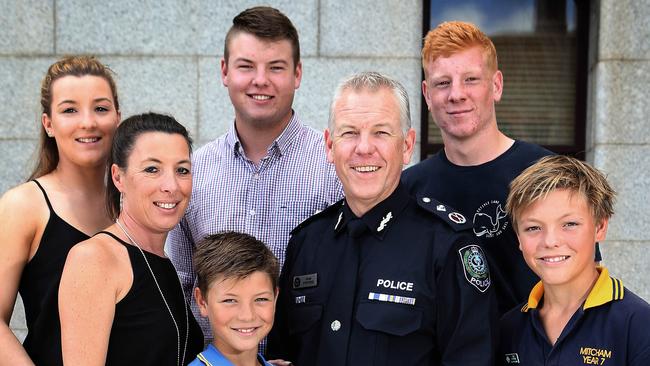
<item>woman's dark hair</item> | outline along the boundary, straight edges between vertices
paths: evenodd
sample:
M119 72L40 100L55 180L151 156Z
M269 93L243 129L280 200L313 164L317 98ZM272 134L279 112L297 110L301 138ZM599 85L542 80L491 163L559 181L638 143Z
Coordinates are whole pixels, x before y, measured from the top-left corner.
M172 117L151 112L132 116L123 121L118 127L113 138L111 153L107 163L107 185L106 200L109 216L113 219L117 218L120 212L120 192L114 184L111 175L111 168L114 163L121 169L126 169L128 159L133 149L135 142L140 135L150 132L161 132L171 134L179 134L186 140L190 153L192 152L192 141L185 127Z
M88 75L100 77L106 80L111 90L115 110L119 112L119 104L116 86L113 77L113 71L98 60L92 56L68 56L61 59L50 66L41 84L41 100L40 102L43 114L51 117L52 91L52 84L57 80L66 76L73 76L80 77ZM59 160L57 145L55 139L48 136L43 126L41 126L40 131L38 158L37 157L36 165L27 181L32 180L52 172L58 164Z

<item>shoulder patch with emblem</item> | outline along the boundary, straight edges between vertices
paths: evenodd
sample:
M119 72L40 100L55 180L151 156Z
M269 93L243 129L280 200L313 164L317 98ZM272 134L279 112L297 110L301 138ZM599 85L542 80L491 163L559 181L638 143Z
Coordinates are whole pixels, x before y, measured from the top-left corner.
M344 199L342 199L329 206L323 210L312 215L304 220L299 224L291 231L291 235L295 234L295 233L306 226L310 223L318 219L331 215L336 212L341 208Z
M472 228L472 224L459 211L432 198L427 196L417 196L416 199L419 206L427 211L432 213L448 224L456 231L468 230Z
M458 250L463 269L464 275L467 281L481 292L485 292L490 287L491 281L488 264L482 248L477 245L467 245Z

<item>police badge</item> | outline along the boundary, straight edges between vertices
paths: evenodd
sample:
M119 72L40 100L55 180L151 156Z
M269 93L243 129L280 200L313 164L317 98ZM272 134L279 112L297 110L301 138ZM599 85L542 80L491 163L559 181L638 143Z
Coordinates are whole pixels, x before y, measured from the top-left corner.
M476 245L468 245L458 250L459 252L460 258L463 264L463 268L465 277L468 282L482 292L485 292L490 286L491 282L487 260L481 248Z

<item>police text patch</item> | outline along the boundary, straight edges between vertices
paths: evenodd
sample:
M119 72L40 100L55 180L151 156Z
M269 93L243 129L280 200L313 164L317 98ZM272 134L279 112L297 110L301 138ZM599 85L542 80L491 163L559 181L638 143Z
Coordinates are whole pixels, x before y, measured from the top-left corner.
M468 245L458 250L459 252L460 258L463 265L463 269L466 280L480 291L485 292L490 286L491 282L487 260L481 248L476 245Z

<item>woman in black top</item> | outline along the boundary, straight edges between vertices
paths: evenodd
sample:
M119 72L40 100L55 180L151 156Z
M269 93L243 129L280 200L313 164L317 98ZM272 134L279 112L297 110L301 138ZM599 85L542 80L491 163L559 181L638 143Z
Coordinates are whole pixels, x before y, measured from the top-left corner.
M104 206L105 186L105 166L110 150L113 135L120 119L118 98L111 70L94 58L87 56L65 57L51 65L41 84L41 104L40 149L36 166L28 181L6 192L0 201L0 290L0 361L13 365L29 365L33 364L62 365L57 304L58 286L66 256L73 245L86 239L111 223ZM18 292L24 303L28 333L22 346L8 326Z
M111 178L107 194L108 209L115 223L90 239L74 247L67 258L59 291L59 305L61 321L63 358L66 364L79 365L186 365L203 348L203 340L201 331L192 314L173 266L164 253L166 235L180 220L187 206L191 193L192 181L190 157L191 141L185 128L171 117L151 113L134 116L122 122L115 135L109 166Z

